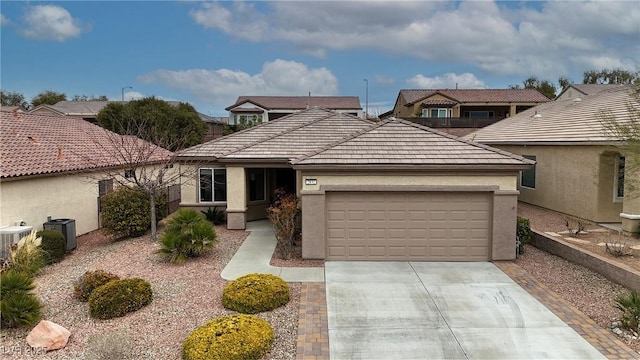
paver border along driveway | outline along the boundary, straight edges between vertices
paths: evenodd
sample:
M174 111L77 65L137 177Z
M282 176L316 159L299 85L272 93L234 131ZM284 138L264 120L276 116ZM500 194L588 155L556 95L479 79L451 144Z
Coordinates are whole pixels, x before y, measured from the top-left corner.
M491 262L372 262L326 261L325 268L330 354L332 360L355 359L605 359L601 353L512 280Z

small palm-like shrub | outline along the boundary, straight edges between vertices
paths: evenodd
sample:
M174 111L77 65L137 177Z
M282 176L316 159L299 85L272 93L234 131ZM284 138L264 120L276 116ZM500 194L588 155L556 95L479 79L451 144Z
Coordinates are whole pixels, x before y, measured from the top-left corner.
M99 287L92 292L89 298L90 317L102 319L109 319L123 316L131 312L136 311L151 303L153 297L151 285L147 281L137 278L128 278L130 279L113 280Z
M48 264L52 264L61 261L66 255L66 240L62 232L55 230L42 230L35 235L41 238L41 246L42 250L46 253L45 258Z
M41 318L41 304L38 299L32 292L35 287L33 283L33 279L29 274L13 270L9 270L2 273L0 277L0 325L3 327L27 327L35 325Z
M183 359L188 360L222 359L227 360L245 360L260 359L270 350L274 340L274 332L269 323L255 316L238 314L230 316L223 316L210 321L195 330L188 336L183 345Z
M224 288L222 300L224 307L246 314L253 314L272 310L289 302L290 296L290 290L288 284L281 278L277 276L269 274L250 274L241 277L228 283Z
M183 264L187 258L200 256L206 250L212 248L218 240L213 226L201 215L192 209L181 209L176 212L175 216L168 221L160 240L161 247L158 252L166 256L171 263Z
M119 280L120 278L116 275L106 272L102 270L98 270L94 271L88 271L80 277L74 286L74 296L81 301L85 302L88 301L90 296L94 290L103 285L104 285L113 280Z
M622 324L632 330L636 331L640 331L640 294L637 290L633 290L627 294L623 294L619 296L615 299L616 307L623 312L621 320Z
M207 220L213 224L214 225L220 225L225 223L225 214L223 210L221 210L216 207L210 207L205 211L201 211L205 216Z
M36 232L32 231L30 234L22 238L18 243L11 246L10 253L10 268L17 272L23 272L33 276L43 267L46 265L46 254L41 247L41 238L36 236Z

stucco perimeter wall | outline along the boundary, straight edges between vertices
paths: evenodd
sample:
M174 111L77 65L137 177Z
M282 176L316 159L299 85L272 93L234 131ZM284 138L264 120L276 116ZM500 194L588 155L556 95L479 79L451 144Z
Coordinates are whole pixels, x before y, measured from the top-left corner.
M622 211L622 202L613 200L614 166L613 156L602 155L606 153L614 153L615 149L611 147L599 146L557 145L538 146L534 145L521 146L491 145L515 154L536 156L536 163L535 189L519 187L521 201L592 221L597 222L621 222L620 215Z
M303 171L301 175L302 181L301 202L302 212L302 257L308 259L324 259L326 255L326 193L332 191L484 191L493 193L492 233L491 245L492 249L491 260L510 260L515 258L516 220L517 193L516 186L517 173L513 172L499 175L463 174L429 175L414 173L378 175L339 173L323 173ZM316 181L315 185L307 184Z
M580 248L572 244L560 240L554 239L540 232L532 231L532 245L540 249L563 258L574 263L588 268L623 286L640 291L640 272L621 264L614 263L603 257Z
M22 221L38 230L42 229L49 215L52 219L63 218L75 219L76 234L80 235L98 229L98 180L90 179L85 176L77 175L35 178L13 181L1 181L0 186L0 225L13 225L17 221Z

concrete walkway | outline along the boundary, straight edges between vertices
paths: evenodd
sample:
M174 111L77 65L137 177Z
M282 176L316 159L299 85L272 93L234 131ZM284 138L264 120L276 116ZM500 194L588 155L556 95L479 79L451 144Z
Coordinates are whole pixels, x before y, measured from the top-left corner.
M233 280L239 277L252 273L267 273L276 275L288 282L324 282L324 267L276 267L270 265L270 261L277 245L277 241L270 223L267 219L258 221L248 222L246 230L250 233L239 249L235 254L221 273L221 277L226 280Z

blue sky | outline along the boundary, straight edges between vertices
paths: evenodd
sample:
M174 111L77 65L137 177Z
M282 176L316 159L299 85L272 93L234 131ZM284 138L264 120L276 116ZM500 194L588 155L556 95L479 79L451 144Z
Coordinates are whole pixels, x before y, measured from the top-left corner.
M223 109L234 103L239 95L334 95L359 96L364 109L367 91L370 114L391 110L400 88L470 88L505 88L532 75L555 83L561 75L581 83L583 71L591 69L616 68L640 71L640 1L506 1L447 1L279 1L275 2L119 1L3 1L0 5L1 23L0 88L22 93L29 99L45 90L64 92L69 99L76 95L104 95L114 100L121 99L123 87L126 99L149 96L191 102L200 112L214 116L228 115Z

